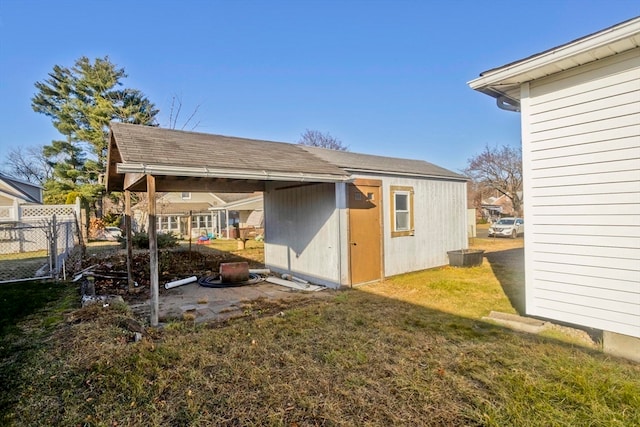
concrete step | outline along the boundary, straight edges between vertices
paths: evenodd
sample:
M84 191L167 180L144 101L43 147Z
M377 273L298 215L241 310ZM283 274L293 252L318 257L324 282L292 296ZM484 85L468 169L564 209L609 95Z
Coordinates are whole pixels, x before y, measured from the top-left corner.
M539 333L548 326L546 322L539 320L514 314L492 311L491 311L489 315L482 318L484 320L490 321L510 328L516 330L531 333Z

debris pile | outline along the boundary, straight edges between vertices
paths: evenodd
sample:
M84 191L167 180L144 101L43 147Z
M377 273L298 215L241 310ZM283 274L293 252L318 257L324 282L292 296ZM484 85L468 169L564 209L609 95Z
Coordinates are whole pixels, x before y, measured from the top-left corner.
M93 255L82 260L81 269L74 275L74 281L82 280L83 286L91 278L95 292L83 292L83 295L114 295L121 296L126 302L133 303L147 301L150 297L149 258L148 251L134 252L132 263L132 286L130 286L127 278L126 255L123 250L117 252L107 252ZM208 277L219 270L221 263L242 261L246 260L234 254L220 251L209 251L205 252L178 250L160 251L158 258L159 268L159 291L161 295L171 291L164 288L163 284L191 277ZM262 268L263 265L255 261L249 261L252 267Z

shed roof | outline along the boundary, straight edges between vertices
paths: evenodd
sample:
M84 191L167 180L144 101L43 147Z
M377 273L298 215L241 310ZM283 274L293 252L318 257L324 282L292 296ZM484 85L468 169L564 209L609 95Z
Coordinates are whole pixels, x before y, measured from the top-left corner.
M189 191L193 185L201 191L253 192L262 190L261 184L265 181L314 182L350 182L352 172L388 173L402 175L434 177L461 180L466 178L458 174L424 161L376 156L315 148L294 144L173 130L139 125L111 123L107 173L107 191L118 191L128 188L135 191L145 190L144 174L151 174L162 178L157 191ZM183 180L190 176L188 187Z
M348 180L348 174L343 170L320 159L292 144L183 131L113 122L111 126L107 173L107 189L116 191L124 188L124 173L150 174L164 176L185 176L228 179L336 182Z
M482 72L479 78L473 80L468 83L471 88L496 98L505 96L517 104L520 99L520 84L541 78L633 49L638 49L640 45L640 17L636 17L597 32L508 64Z
M467 180L467 178L461 175L423 160L406 159L371 155L306 146L302 146L302 148L320 158L332 164L350 172L371 173L386 173L396 175L415 176L461 180Z

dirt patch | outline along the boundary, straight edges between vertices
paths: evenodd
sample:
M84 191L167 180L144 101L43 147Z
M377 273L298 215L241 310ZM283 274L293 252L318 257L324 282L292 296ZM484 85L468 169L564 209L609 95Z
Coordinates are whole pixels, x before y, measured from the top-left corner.
M77 271L81 271L88 268L95 276L95 290L97 295L119 295L127 302L140 302L150 299L149 255L148 251L135 251L132 260L132 272L133 280L137 285L133 289L129 289L127 278L126 252L123 250L100 251L83 259ZM220 262L240 262L245 261L249 263L250 268L262 268L263 264L259 261L249 259L234 253L221 251L211 248L201 248L191 251L185 248L178 248L169 250L163 250L158 253L160 295L170 292L164 288L163 284L172 281L192 276L201 277L208 276L219 271Z

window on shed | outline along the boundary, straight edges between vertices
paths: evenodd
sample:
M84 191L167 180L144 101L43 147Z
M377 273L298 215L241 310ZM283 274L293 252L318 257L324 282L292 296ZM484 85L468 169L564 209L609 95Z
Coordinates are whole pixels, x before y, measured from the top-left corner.
M181 193L181 197L183 200L187 200L191 199L191 192L183 192Z
M414 230L413 193L414 195L413 187L399 186L391 186L391 220L392 224L391 231L391 237L411 236L414 235Z

